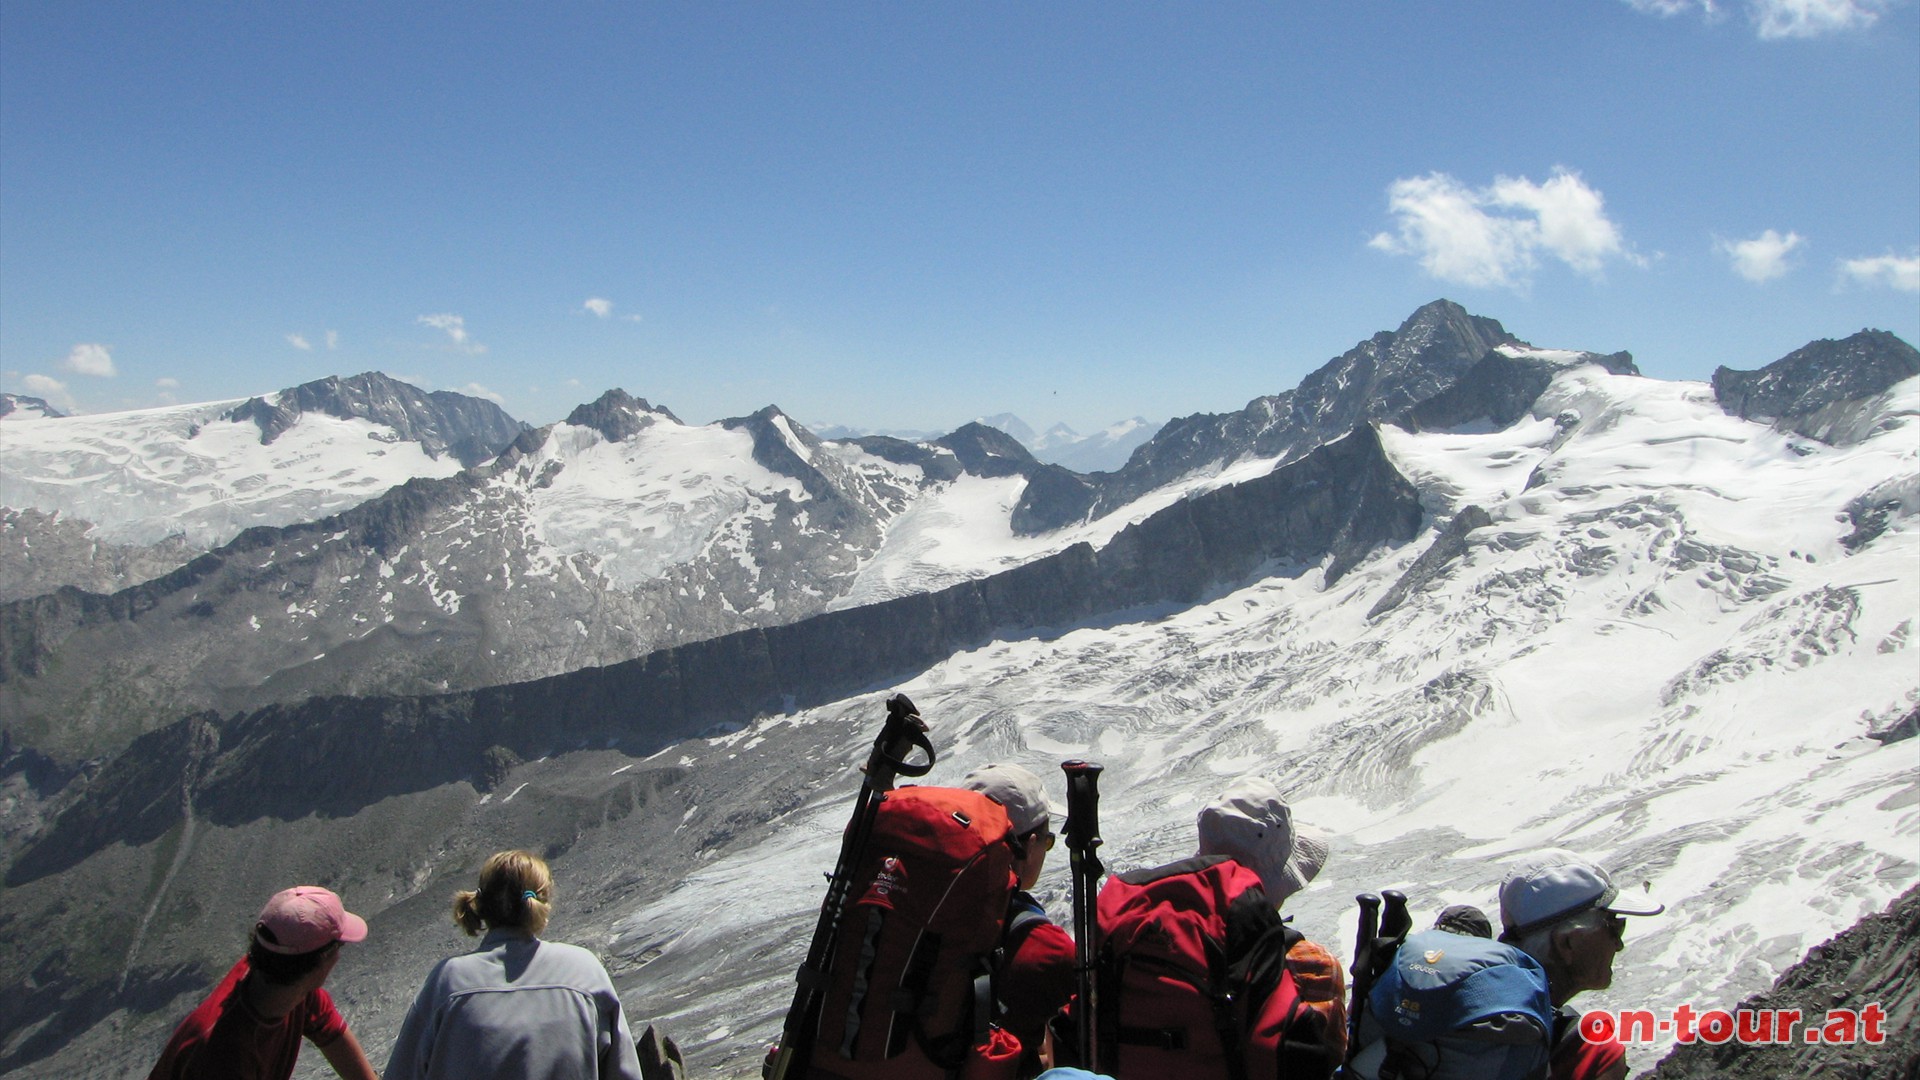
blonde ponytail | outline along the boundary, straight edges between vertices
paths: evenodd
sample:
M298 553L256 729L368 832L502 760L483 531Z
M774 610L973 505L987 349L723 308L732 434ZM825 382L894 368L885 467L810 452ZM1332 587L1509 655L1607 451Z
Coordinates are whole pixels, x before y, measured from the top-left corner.
M516 928L536 936L543 932L552 914L553 886L550 870L544 860L529 852L517 850L497 853L488 859L481 870L478 890L456 892L453 905L453 918L469 936L476 936L485 928Z

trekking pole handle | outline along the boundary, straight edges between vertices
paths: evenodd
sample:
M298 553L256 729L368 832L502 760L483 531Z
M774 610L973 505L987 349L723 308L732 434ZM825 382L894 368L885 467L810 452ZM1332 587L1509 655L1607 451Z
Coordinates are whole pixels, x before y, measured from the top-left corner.
M1378 935L1382 897L1370 892L1364 892L1355 896L1356 903L1360 909L1356 934L1354 960L1348 971L1358 979L1366 961L1366 952Z
M905 694L897 693L886 699L887 719L875 741L873 752L864 770L867 774L866 785L880 791L890 790L895 775L915 778L926 775L937 760L927 733L928 728L912 701ZM916 748L926 756L924 762L911 762L908 757Z
M1097 781L1104 767L1096 763L1080 760L1062 762L1061 767L1066 776L1068 796L1068 817L1063 836L1071 849L1083 848L1090 852L1102 843L1098 833L1097 807L1098 801Z
M1403 938L1413 925L1407 905L1407 897L1402 891L1389 889L1381 891L1384 902L1379 929L1379 936L1390 939Z

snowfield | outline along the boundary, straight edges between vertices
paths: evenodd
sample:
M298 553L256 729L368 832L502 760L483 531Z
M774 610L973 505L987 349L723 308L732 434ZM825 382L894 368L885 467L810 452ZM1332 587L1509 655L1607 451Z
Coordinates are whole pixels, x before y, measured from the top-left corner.
M281 526L316 520L357 505L413 478L452 476L463 468L453 456L431 457L419 443L400 439L385 425L308 412L270 444L261 444L261 428L251 420L220 420L247 399L87 416L15 420L11 415L0 433L0 505L56 512L96 523L92 536L114 544L151 544L177 534L201 548L218 547L251 526Z

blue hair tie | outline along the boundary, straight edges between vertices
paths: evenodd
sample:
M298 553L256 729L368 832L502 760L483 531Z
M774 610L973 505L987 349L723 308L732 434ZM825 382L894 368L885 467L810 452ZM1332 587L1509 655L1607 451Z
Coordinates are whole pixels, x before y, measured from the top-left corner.
M538 900L538 895L536 891L528 890L523 893L523 898L529 901Z

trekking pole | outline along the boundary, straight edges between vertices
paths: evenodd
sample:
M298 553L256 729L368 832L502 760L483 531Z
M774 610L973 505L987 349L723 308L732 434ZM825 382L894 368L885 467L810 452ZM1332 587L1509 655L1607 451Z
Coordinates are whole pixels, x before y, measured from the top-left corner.
M1349 970L1352 978L1347 1019L1348 1035L1345 1059L1340 1072L1346 1075L1358 1048L1362 1011L1365 1007L1373 979L1372 953L1379 928L1381 896L1364 891L1355 898L1360 909L1355 942L1354 957Z
M1075 1020L1080 1066L1092 1072L1099 1072L1096 1014L1098 1008L1095 963L1097 955L1097 884L1105 871L1096 850L1103 843L1099 835L1097 780L1104 766L1074 759L1061 764L1067 779L1068 819L1063 833L1070 853L1079 1004Z
M807 1074L844 902L851 888L851 877L870 838L878 807L897 775L917 778L931 770L935 757L925 725L913 703L903 694L895 694L886 701L887 718L863 769L862 785L834 868L805 963L798 971L796 992L784 1022L780 1045L767 1074L773 1080L798 1080ZM906 758L917 748L925 754L925 763L910 763Z

